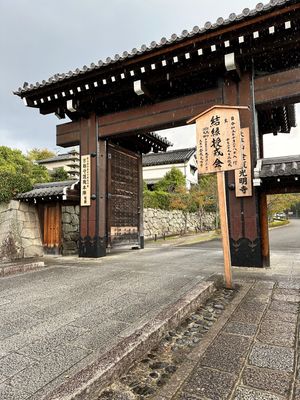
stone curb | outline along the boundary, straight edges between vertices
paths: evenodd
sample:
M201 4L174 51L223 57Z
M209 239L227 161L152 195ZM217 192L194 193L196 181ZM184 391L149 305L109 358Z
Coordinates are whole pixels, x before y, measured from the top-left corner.
M199 308L216 289L214 282L200 282L191 290L173 304L167 307L154 318L132 334L125 338L107 353L77 373L70 379L61 385L42 399L47 400L92 400L98 395L100 390L104 388L126 371L134 362L140 359L151 349L157 345L162 338L168 331L173 329L189 314Z
M193 350L169 381L159 392L150 398L153 400L170 400L172 399L189 376L200 359L210 345L218 335L241 302L253 285L255 283L242 283L242 285L239 292L229 305L226 307L224 312L212 327L209 332Z
M21 263L17 263L13 264L13 263L0 267L0 278L22 273L28 272L40 269L44 267L45 267L45 265L44 261L39 261L41 262Z

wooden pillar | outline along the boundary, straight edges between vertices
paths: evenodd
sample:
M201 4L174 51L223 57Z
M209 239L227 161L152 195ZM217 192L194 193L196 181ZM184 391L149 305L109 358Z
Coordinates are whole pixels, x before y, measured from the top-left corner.
M106 141L98 141L98 129L96 116L93 114L87 119L81 119L80 124L80 155L91 155L91 202L90 206L80 206L80 229L79 252L79 257L101 257L106 255L106 159Z
M268 220L267 199L267 195L264 193L260 193L260 214L261 230L262 250L263 266L265 267L269 267L270 265L270 256L269 235Z
M229 224L230 242L232 265L236 266L255 267L262 267L263 265L261 232L260 227L259 194L254 186L253 189L253 196L238 198L235 194L235 177L234 172L226 172L227 194L227 203ZM234 81L228 78L224 79L223 92L223 104L230 105L249 106L250 111L240 111L241 121L241 127L249 127L250 131L252 158L252 169L256 164L258 143L255 134L255 114L251 73L243 73L241 77L240 81Z
M138 206L139 222L139 240L140 248L143 249L144 247L144 218L143 197L143 171L142 160L142 156L141 154L138 161L139 177L138 183L139 187L139 202Z

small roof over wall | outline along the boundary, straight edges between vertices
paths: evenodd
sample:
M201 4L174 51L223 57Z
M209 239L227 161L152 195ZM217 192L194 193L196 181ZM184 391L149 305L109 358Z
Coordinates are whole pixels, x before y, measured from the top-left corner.
M285 176L300 176L300 155L293 155L295 156L278 157L270 158L266 158L258 160L257 165L255 169L255 178L279 178Z
M32 190L24 193L20 193L16 198L18 200L31 202L38 203L36 202L55 201L61 200L64 201L75 201L79 202L79 180L70 180L68 181L42 183L34 185Z
M193 155L196 151L196 147L191 147L193 148L187 148L170 151L169 151L165 153L151 153L147 155L143 156L143 167L150 166L160 165L173 164L183 163L189 160Z

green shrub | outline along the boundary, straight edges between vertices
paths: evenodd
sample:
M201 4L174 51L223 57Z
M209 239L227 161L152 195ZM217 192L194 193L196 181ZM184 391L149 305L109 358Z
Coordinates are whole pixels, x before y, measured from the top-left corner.
M144 190L144 207L147 208L152 208L168 210L170 209L171 194L161 191L154 191Z

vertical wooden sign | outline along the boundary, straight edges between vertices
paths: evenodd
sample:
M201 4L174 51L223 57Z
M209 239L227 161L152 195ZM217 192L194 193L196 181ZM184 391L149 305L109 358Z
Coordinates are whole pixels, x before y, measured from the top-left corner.
M90 206L91 204L91 156L89 155L85 155L81 156L81 162L80 166L81 172L80 178L81 176L81 188L80 205L83 206Z
M201 114L188 121L188 123L196 122L197 148L197 157L199 174L204 174L217 173L219 208L224 260L224 266L225 284L227 288L232 288L232 284L231 261L227 211L226 198L225 175L225 171L236 170L242 168L241 135L239 109L248 109L248 107L214 106Z
M251 161L251 157L250 136L250 132L249 128L243 128L240 133L241 139L241 147L242 167L235 171L235 188L237 197L246 197L252 196L252 184Z

